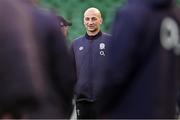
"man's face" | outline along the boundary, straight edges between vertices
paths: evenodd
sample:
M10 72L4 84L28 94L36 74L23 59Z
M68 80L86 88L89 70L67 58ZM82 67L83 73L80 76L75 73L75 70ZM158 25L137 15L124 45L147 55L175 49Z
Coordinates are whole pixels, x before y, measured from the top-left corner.
M85 13L84 16L84 24L86 28L87 31L92 33L100 30L100 24L102 23L102 19L96 12L92 11L89 11Z
M70 26L61 26L61 30L65 37L67 37L68 31L68 27Z

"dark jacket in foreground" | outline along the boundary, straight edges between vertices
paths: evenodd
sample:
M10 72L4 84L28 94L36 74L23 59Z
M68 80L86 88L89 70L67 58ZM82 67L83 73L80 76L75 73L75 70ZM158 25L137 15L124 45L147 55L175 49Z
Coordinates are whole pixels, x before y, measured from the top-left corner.
M178 82L180 79L179 69L180 65L180 57L179 59L180 51L179 42L180 30L179 26L180 22L180 16L179 11L175 4L173 0L129 0L122 9L118 10L115 18L114 23L112 34L112 46L109 51L110 51L110 56L108 61L109 65L109 70L106 74L107 77L103 83L103 87L104 87L100 93L102 102L99 104L97 104L97 108L101 111L102 118L175 118L175 112L177 88Z
M0 49L0 87L1 91L0 96L0 116L3 116L3 114L8 114L13 117L21 118L70 118L73 107L72 108L73 86L73 71L70 58L67 48L65 44L65 40L62 34L58 28L58 23L55 16L51 14L32 6L28 3L24 3L20 1L6 0L2 0L0 3L0 22L1 26L0 33L0 41L1 45Z
M48 12L43 10L36 7L34 7L30 8L30 9L34 18L33 20L34 24L34 34L36 38L37 42L37 46L39 51L39 55L40 63L42 68L43 74L46 79L47 84L46 84L48 88L52 88L49 90L47 89L45 93L45 94L47 94L46 98L44 98L48 100L43 103L48 105L46 109L46 107L43 108L45 112L43 113L42 111L42 116L37 114L37 117L40 116L40 118L70 118L73 109L72 100L74 91L75 76L74 69L72 65L71 57L69 53L68 49L66 45L66 40L61 32L60 33L58 21L55 16ZM49 107L48 106L52 107L52 110L48 108ZM54 107L56 109L53 111Z

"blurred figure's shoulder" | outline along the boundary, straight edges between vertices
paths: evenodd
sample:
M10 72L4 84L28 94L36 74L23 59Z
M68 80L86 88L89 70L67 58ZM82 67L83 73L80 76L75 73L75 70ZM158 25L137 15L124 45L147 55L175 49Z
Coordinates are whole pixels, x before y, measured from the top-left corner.
M54 28L58 29L58 22L57 18L54 13L51 12L51 11L44 8L43 8L36 6L31 6L31 9L30 10L33 16L34 22L36 22L37 26L41 26L42 28L46 29L48 28L49 30L52 29L54 30Z
M32 7L32 12L37 15L42 17L42 19L44 18L48 19L46 18L53 18L54 20L55 16L50 10L43 8L35 6Z
M17 1L22 3L26 8L30 8L28 9L32 11L30 12L37 13L47 16L52 15L51 11L49 9L43 8L37 5L32 4L31 2L27 0L28 1L22 0L17 0Z
M118 9L116 13L116 15L114 21L114 26L116 29L120 25L126 24L126 27L133 28L140 28L147 25L147 21L151 19L149 18L153 18L154 15L152 10L148 8L145 6L133 4L131 5L127 5L123 7Z
M129 4L122 7L119 7L117 11L117 14L120 16L132 16L133 18L133 16L138 19L138 18L142 18L151 12L151 9L150 8L140 4Z
M45 16L55 16L50 10L45 8L40 7L36 7L35 5L34 9L35 9L37 13L38 11L40 15L41 14Z

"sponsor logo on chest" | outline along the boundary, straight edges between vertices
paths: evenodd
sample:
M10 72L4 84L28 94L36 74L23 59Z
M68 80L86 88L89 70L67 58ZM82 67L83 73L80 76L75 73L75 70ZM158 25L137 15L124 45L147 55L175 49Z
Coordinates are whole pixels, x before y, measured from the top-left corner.
M180 55L180 32L178 24L174 19L170 17L167 17L163 19L161 24L160 35L160 39L162 47L167 50L173 50L176 55Z
M100 43L99 46L100 52L98 53L102 56L105 56L105 51L104 51L106 46L105 43Z

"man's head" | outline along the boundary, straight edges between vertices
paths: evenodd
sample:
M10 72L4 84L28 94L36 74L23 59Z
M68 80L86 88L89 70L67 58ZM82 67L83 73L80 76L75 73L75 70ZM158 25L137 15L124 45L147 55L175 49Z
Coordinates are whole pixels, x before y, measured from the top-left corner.
M35 5L39 3L38 2L41 0L23 0L29 2Z
M60 29L66 37L68 33L68 29L70 25L71 27L72 23L71 23L66 20L61 16L57 16L59 23Z
M90 7L92 8L89 8L85 11L84 16L84 24L86 28L86 29L88 35L93 36L97 34L100 30L100 26L102 23L103 22L100 11L96 8Z

